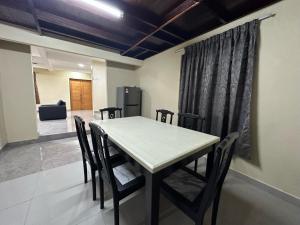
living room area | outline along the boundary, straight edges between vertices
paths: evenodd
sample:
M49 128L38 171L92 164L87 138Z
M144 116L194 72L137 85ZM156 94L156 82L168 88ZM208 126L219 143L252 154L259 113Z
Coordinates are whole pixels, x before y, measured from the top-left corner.
M31 48L34 83L34 89L36 102L37 124L38 131L40 138L62 138L74 136L76 131L73 117L78 114L88 122L99 116L97 108L101 106L101 100L98 104L92 100L97 99L97 95L101 95L97 89L93 89L92 73L98 73L96 65L93 70L92 64L97 62L99 64L104 63L104 60L97 59L97 61L88 57L83 56L60 51L53 50L40 47L32 46Z
M83 55L57 50L35 46L31 46L31 56L33 83L33 88L35 103L35 117L37 125L37 130L39 141L53 140L77 136L74 120L74 115L80 116L85 120L87 125L92 120L100 118L100 114L99 109L116 106L117 97L116 92L117 87L132 86L138 86L138 80L135 71L136 67L95 57L90 57ZM90 128L86 125L88 133Z

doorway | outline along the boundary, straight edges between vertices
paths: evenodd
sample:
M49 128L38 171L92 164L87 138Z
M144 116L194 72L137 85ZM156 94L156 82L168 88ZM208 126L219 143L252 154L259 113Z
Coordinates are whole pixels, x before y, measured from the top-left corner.
M72 111L79 110L92 110L93 107L92 102L92 84L91 80L71 79L70 80L70 91L71 109Z

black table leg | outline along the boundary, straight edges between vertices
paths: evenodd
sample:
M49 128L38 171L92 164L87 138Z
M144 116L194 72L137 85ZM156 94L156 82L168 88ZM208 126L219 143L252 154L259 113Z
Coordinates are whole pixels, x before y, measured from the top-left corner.
M158 225L159 223L159 211L160 191L160 177L158 173L153 174L147 171L145 173L146 182L145 186L146 204L146 213L145 224L148 225Z
M213 148L212 151L209 152L207 157L206 172L206 178L209 178L209 176L213 167L214 160L215 146L214 144L212 147Z

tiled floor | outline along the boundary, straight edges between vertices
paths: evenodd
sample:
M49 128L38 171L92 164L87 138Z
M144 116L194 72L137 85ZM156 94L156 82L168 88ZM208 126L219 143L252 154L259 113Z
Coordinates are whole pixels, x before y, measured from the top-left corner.
M105 209L100 211L99 206L99 201L92 201L91 183L83 184L82 165L81 161L74 163L29 175L16 179L0 183L0 194L1 198L0 205L0 224L11 225L73 225L82 224L113 225L113 215L111 195L106 187L106 194ZM142 224L145 213L140 204L144 201L143 189L132 196L122 201L120 208L120 213L121 224L127 225ZM162 199L162 212L168 213L173 209L165 199ZM184 217L182 221L187 220Z
M1 151L0 152L0 182L9 180L24 176L30 174L64 165L81 160L81 153L77 138L71 138L38 143L21 146L13 147L8 147Z
M56 120L40 121L38 116L38 119L37 117L38 127L38 131L40 135L41 136L57 134L73 132L77 131L76 130L74 120L74 115L77 115L83 118L86 122L86 127L89 131L89 127L88 124L91 120L96 119L100 119L100 114L96 113L95 113L91 110L83 110L81 111L68 111L67 114L67 118L63 120Z
M32 167L41 168L36 172L30 169L31 174L0 183L0 224L7 225L113 225L113 212L111 194L107 187L105 194L105 210L99 210L99 201L92 201L91 182L84 184L83 179L82 162L78 161L61 166L55 163L55 168L49 167L43 168L44 163L41 159L42 164L32 163ZM228 176L223 189L217 225L300 225L299 207L293 205L233 176ZM142 190L123 200L120 207L120 225L144 225L145 209L144 191ZM41 144L34 144L21 147L16 151L15 149L0 156L0 167L5 163L10 167L9 160L15 161L14 168L29 170L30 166L25 155L31 159L37 159L33 149L39 149ZM160 211L160 225L190 225L195 224L162 196ZM43 143L43 156L47 160L54 160L60 149L67 154L75 149L78 153L78 144L75 139L69 139ZM10 177L10 170L6 169L3 176ZM210 213L208 212L205 225L207 225Z

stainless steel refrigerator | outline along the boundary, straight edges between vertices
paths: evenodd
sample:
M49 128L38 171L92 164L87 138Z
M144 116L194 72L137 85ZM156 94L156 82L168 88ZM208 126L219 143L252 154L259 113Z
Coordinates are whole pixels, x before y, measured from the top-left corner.
M117 107L118 107L122 108L123 112L122 113L124 117L139 116L141 115L142 92L140 88L136 87L118 87L117 90Z

